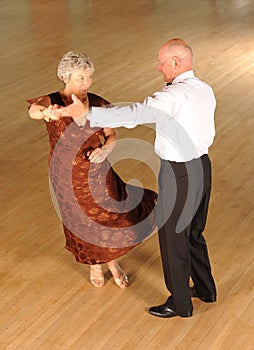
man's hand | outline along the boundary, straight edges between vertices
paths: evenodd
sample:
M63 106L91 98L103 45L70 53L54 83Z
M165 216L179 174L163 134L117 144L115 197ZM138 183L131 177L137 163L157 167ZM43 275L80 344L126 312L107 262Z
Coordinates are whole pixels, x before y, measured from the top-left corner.
M57 115L55 116L68 117L72 117L73 119L78 118L87 114L88 114L89 110L88 99L85 105L82 102L76 95L72 94L71 98L72 96L73 103L66 107L62 107L55 110L54 110L53 114Z

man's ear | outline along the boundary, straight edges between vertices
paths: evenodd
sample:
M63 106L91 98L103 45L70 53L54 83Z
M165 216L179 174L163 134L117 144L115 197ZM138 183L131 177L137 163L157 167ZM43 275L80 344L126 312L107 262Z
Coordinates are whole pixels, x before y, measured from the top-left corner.
M173 56L172 58L174 62L174 66L175 68L179 68L181 65L181 61L179 57L177 56Z

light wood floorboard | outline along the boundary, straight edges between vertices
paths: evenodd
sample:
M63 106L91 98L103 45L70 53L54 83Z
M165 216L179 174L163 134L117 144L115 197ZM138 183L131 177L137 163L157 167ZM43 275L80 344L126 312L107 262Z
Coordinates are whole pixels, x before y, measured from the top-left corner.
M254 241L253 237L254 215L253 207L254 195L253 169L254 159L254 97L254 4L252 0L171 0L104 1L64 0L0 0L1 84L1 167L0 174L1 200L0 343L0 350L122 350L154 350L159 349L176 350L249 350L254 349ZM164 302L168 294L163 280L157 235L144 242L120 260L130 279L130 286L125 292L116 287L106 269L106 285L101 289L96 289L89 284L89 268L75 262L71 254L64 249L64 238L61 224L54 210L49 192L47 163L48 140L44 124L28 118L26 99L57 90L61 87L56 75L56 67L61 56L69 50L86 51L94 62L96 70L91 90L114 103L140 101L164 85L161 75L157 71L157 55L160 44L172 37L183 37L193 48L195 55L195 73L213 87L217 98L216 123L217 135L210 153L213 165L213 188L206 233L212 266L218 289L218 302L210 305L194 299L194 313L191 319L176 318L165 320L152 317L147 311L150 306ZM156 177L150 169L139 161L123 161L114 166L126 182L135 175L147 187L157 190ZM118 128L119 139L131 138L153 143L154 133L151 128L138 127L132 130ZM150 153L142 155L146 162L156 164L151 147Z

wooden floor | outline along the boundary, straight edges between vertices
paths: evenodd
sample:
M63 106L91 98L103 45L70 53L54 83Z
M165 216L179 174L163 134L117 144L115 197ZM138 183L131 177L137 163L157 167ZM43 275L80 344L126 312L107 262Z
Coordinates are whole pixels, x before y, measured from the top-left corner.
M43 350L148 350L163 349L194 350L198 349L247 350L253 349L254 319L254 213L253 209L254 195L253 167L254 161L254 20L254 4L252 0L171 0L88 1L76 0L14 0L8 1L0 0L1 82L1 218L0 349ZM68 50L86 51L93 60L96 70L92 91L115 103L141 100L164 85L162 77L157 71L157 55L160 45L169 38L178 36L186 39L195 51L195 73L214 87L218 103L216 114L217 137L210 153L213 164L213 189L206 233L213 270L218 290L218 302L210 305L194 299L194 316L188 320L178 317L168 320L153 318L147 311L150 306L164 302L168 294L163 279L156 234L120 260L130 279L130 287L125 292L116 287L105 268L107 280L103 289L96 289L89 284L89 268L75 262L73 256L64 249L64 239L61 224L56 214L49 195L47 161L48 141L44 123L28 119L26 99L58 90L60 86L56 74L56 67L61 56ZM119 162L115 167L126 181L134 175L147 186L156 190L156 177L137 160L127 164ZM139 127L131 131L119 128L119 138L134 138L153 143L153 130Z

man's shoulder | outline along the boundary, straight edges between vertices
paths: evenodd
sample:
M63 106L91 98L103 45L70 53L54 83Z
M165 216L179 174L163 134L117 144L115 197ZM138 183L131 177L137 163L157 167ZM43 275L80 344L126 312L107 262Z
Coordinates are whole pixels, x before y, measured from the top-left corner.
M197 88L197 89L202 88L210 90L212 90L212 88L208 83L201 79L195 76L177 82L174 86L176 90L194 89Z

